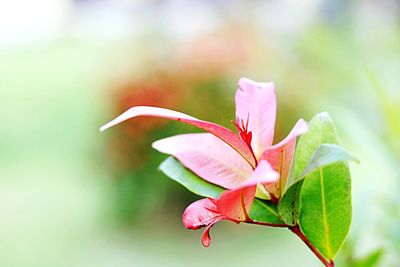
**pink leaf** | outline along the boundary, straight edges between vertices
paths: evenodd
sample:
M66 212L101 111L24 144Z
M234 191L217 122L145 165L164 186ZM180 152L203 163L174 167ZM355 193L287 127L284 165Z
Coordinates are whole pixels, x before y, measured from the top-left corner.
M266 160L261 160L257 167L248 179L244 182L232 190L225 191L217 201L218 212L228 219L238 222L243 221L249 221L248 213L254 200L256 188L257 184L270 184L276 182L279 178L279 174L273 170L270 164Z
M188 134L178 135L159 140L153 143L152 147L163 153L172 155L178 159L182 164L207 181L229 189L234 188L248 178L252 172L251 166L237 153L226 144L216 137L208 133L201 133L197 134Z
M185 227L189 229L196 230L202 227L207 226L202 236L202 244L207 248L210 244L210 237L209 232L212 226L219 221L225 218L217 212L217 208L214 200L209 198L205 198L192 203L192 204L187 207L183 215L182 219Z
M239 88L236 93L236 117L240 120L246 121L249 117L248 126L248 130L252 132L252 139L251 143L254 153L257 158L262 154L264 150L271 146L273 141L276 113L276 97L273 83L258 83L246 78L241 78L239 81Z
M209 247L211 241L210 232L211 228L215 223L219 221L218 219L217 221L215 221L207 226L203 233L201 240L204 247Z
M276 198L280 198L285 189L291 166L293 158L294 151L296 143L296 138L300 135L304 134L308 129L307 123L301 119L296 124L288 136L284 140L277 144L269 148L264 152L260 158L260 160L267 160L272 166L275 171L279 172L281 178L276 183L272 184L266 186L267 191L273 194Z
M194 202L187 207L183 214L182 219L185 227L189 229L196 230L202 227L210 224L221 217L217 210L217 207L214 199L209 198L205 198Z
M235 133L228 129L224 127L214 123L203 121L185 114L175 111L162 108L145 106L137 106L131 108L113 120L101 127L100 130L103 131L113 126L131 118L142 116L155 117L159 117L174 120L180 121L197 127L209 132L219 138L230 146L240 154L250 165L254 166L255 164L251 151L248 147Z

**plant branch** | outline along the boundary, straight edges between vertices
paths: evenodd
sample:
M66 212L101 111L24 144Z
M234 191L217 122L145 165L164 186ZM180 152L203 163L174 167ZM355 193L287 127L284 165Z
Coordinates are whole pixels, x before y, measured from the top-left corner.
M283 228L287 228L290 230L300 238L310 249L316 256L325 266L326 267L335 267L335 265L333 261L329 261L322 256L322 255L311 243L308 239L301 231L299 226L298 225L292 226L285 224L277 224L264 222L260 222L251 220L252 221L247 221L247 223L266 226Z
M288 228L299 237L311 250L319 259L326 267L334 267L335 265L333 261L331 260L329 261L323 257L320 253L311 243L308 239L301 231L298 225L291 227Z
M252 224L267 226L273 227L284 228L288 227L288 225L284 224L276 224L272 223L262 222L252 220L247 222L247 223Z

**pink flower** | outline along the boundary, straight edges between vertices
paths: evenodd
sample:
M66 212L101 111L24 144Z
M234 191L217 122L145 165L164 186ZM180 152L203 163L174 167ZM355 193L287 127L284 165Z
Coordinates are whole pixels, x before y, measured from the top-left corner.
M248 215L255 196L266 199L270 199L277 204L285 189L293 157L297 137L307 131L307 125L305 121L300 119L286 138L278 144L273 145L274 131L276 115L276 97L273 83L258 83L242 77L239 81L239 87L236 93L236 119L234 123L239 133L237 134L220 125L198 119L176 111L155 107L139 106L131 108L101 128L102 131L130 118L142 116L160 117L184 122L202 129L209 133L183 134L167 138L154 142L153 146L156 150L173 156L189 169L207 181L227 189L218 199L206 198L192 203L185 211L183 215L183 222L186 228L197 229L206 226L202 239L203 245L208 246L210 242L209 231L214 224L221 220L229 220L237 223L242 222L254 223Z

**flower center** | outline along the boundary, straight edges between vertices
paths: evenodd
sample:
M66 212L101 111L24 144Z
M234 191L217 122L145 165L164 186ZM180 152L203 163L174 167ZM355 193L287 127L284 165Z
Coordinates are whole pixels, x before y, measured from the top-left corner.
M244 142L249 146L251 146L252 135L252 131L248 131L249 115L248 116L246 122L246 124L243 119L236 118L236 122L233 122L233 123L236 127L238 131L239 135Z
M252 137L252 132L248 130L249 118L249 114L248 114L246 122L238 117L236 118L236 122L231 121L234 124L238 131L238 133L240 137L246 144L249 148L253 156L256 165L256 167L258 163L251 145Z

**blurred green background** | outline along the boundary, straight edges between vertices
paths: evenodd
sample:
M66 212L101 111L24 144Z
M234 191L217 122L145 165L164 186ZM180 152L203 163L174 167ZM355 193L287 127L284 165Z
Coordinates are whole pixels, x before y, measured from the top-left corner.
M89 266L321 266L312 253L290 231L222 222L212 229L212 246L205 250L200 243L201 231L186 231L181 222L181 213L196 197L162 175L156 168L166 156L152 150L150 144L159 138L197 130L188 126L156 119L136 119L100 134L97 128L132 105L153 105L171 108L230 127L234 114L234 94L239 77L244 76L261 81L275 81L278 99L277 138L282 139L300 116L308 120L317 112L328 111L335 121L344 146L362 162L352 166L354 213L350 236L339 255L337 266L400 266L400 3L394 0L370 1L330 1L322 0L284 1L74 0L0 1L0 262L0 266ZM368 256L378 259L375 265L368 264Z

